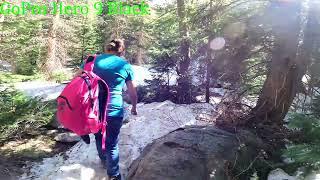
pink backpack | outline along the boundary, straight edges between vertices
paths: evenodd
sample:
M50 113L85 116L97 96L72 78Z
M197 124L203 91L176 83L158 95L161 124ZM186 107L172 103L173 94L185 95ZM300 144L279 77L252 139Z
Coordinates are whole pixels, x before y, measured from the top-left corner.
M64 89L61 94L57 99L57 116L61 124L66 128L72 131L80 136L87 135L91 133L98 133L101 129L102 137L102 149L105 149L106 131L107 119L106 121L107 113L107 106L109 98L109 89L106 83L100 77L93 73L93 69L96 56L89 56L86 61L84 67L84 71L81 76L75 77ZM98 97L100 88L104 88L104 92L107 92L107 102L104 103L105 107L102 121L99 114L99 102Z

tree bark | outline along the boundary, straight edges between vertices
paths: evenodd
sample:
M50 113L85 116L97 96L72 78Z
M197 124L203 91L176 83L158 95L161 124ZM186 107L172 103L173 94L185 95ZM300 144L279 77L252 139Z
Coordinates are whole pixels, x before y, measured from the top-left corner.
M280 127L283 123L283 120L287 113L297 92L297 87L299 86L302 77L306 70L306 60L298 56L299 42L299 38L300 32L305 32L301 27L300 20L302 7L300 1L291 1L286 3L272 2L267 12L273 13L267 17L271 20L273 32L275 35L275 39L271 62L269 65L268 70L267 78L264 84L258 100L257 104L250 114L249 123L256 122L253 124L261 123L272 124L276 124Z
M57 14L53 16L52 20L52 24L49 30L48 42L48 46L47 55L46 61L43 68L42 69L49 79L52 78L54 71L62 68L62 64L59 58L58 53L58 49L59 47L57 37L57 32L60 16L58 12ZM57 3L61 2L59 1L61 0L57 0Z
M133 64L139 65L143 64L143 38L144 38L143 35L144 35L142 31L138 31L140 32L137 32L137 51L135 55L135 62L134 60Z

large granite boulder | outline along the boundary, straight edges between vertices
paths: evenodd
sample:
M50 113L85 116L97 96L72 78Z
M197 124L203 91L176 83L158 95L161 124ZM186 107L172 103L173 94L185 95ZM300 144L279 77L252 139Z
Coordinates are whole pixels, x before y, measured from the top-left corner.
M255 157L257 157L259 147L261 143L259 140L255 139L253 135L245 131L235 134L229 133L212 126L190 126L192 127L181 128L172 132L165 136L158 139L146 147L139 158L133 162L129 170L128 177L129 180L205 180L213 179L218 180L224 180L228 179L233 175L239 173L238 178L243 179L242 175L245 175L244 170L251 165L250 164Z

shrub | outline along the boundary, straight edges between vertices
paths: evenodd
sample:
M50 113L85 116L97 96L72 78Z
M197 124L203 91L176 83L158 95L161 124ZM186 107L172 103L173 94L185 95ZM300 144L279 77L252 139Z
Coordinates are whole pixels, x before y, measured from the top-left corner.
M42 102L40 98L31 98L27 97L19 91L15 90L11 87L0 92L0 141L6 140L8 138L14 136L19 136L24 132L30 130L38 128L48 123L52 118L54 114L54 109L55 105L54 102Z
M315 116L320 119L320 95L316 96L312 101L311 106L311 110L314 116Z
M298 131L300 131L299 136L300 134L301 142L294 144L289 145L289 146L285 153L286 156L293 159L295 163L301 164L303 166L314 169L320 169L320 120L314 117L315 116L310 116L302 114L294 114L290 119L289 127Z
M52 78L54 80L58 83L62 83L63 81L70 80L71 78L71 76L63 72L57 71L58 72L54 72Z
M40 76L42 75L38 74L31 76L22 75L9 73L10 72L0 72L0 84L10 84L18 82L30 81L32 80L39 79L42 77Z

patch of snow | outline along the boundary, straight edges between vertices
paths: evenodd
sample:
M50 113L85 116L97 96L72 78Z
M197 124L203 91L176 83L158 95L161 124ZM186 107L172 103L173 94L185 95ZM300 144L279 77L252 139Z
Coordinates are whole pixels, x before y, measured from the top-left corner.
M15 88L24 93L28 96L33 97L41 97L46 101L55 99L59 96L63 89L64 89L65 85L51 82L41 81L31 81L29 82L24 82L16 83L14 84Z
M24 93L28 96L33 97L40 97L44 99L46 101L53 100L57 98L65 87L67 85L63 84L60 84L52 82L42 81L38 80L36 81L22 82L16 83L14 84L15 88ZM140 86L146 85L145 80L149 80L152 79L152 72L146 67L136 66L132 65L135 76L135 80L137 85Z
M241 103L245 104L252 107L256 106L257 100L258 102L258 97L256 96L247 96L241 99Z
M210 104L217 104L221 102L222 101L222 97L218 97L210 96L209 101ZM196 100L199 102L205 102L206 100L206 99L205 95L198 95L200 96L196 96Z
M178 128L188 125L201 125L205 123L201 121L197 121L198 118L205 117L210 118L210 113L214 111L214 106L204 103L200 104L182 105L175 104L169 101L159 103L143 104L138 104L138 115L136 116L129 115L130 121L122 126L120 137L119 145L120 151L120 166L123 174L126 175L130 164L138 157L146 145L150 143L154 140L161 137ZM66 159L64 159L62 155L56 155L55 157L45 159L40 163L34 164L31 169L30 173L26 174L19 179L23 180L30 179L40 180L44 179L49 180L57 180L96 179L104 179L106 176L106 171L101 164L97 154L94 137L91 135L91 143L88 145L81 141L74 146L70 150L66 152Z
M296 162L291 158L283 157L282 161L286 164L290 164Z
M305 74L302 78L302 82L305 84L308 84L311 79L310 75Z
M218 95L223 96L226 94L226 90L222 88L210 88L209 91L210 89L210 93L220 94Z
M286 172L279 168L277 169L276 169L270 172L268 176L268 180L297 180L297 178L293 176L288 175Z
M145 80L151 80L152 78L152 73L149 69L148 67L144 67L140 66L132 65L132 68L134 72L134 76L135 82L136 84L141 86L146 85Z
M320 172L319 171L317 172L313 172L305 177L305 180L320 180Z
M305 176L303 176L305 169L306 168L302 167L295 172L295 176L291 176L286 173L286 172L279 168L274 170L269 173L268 180L301 180L299 179L308 180L320 180L320 171L315 171L311 172Z

